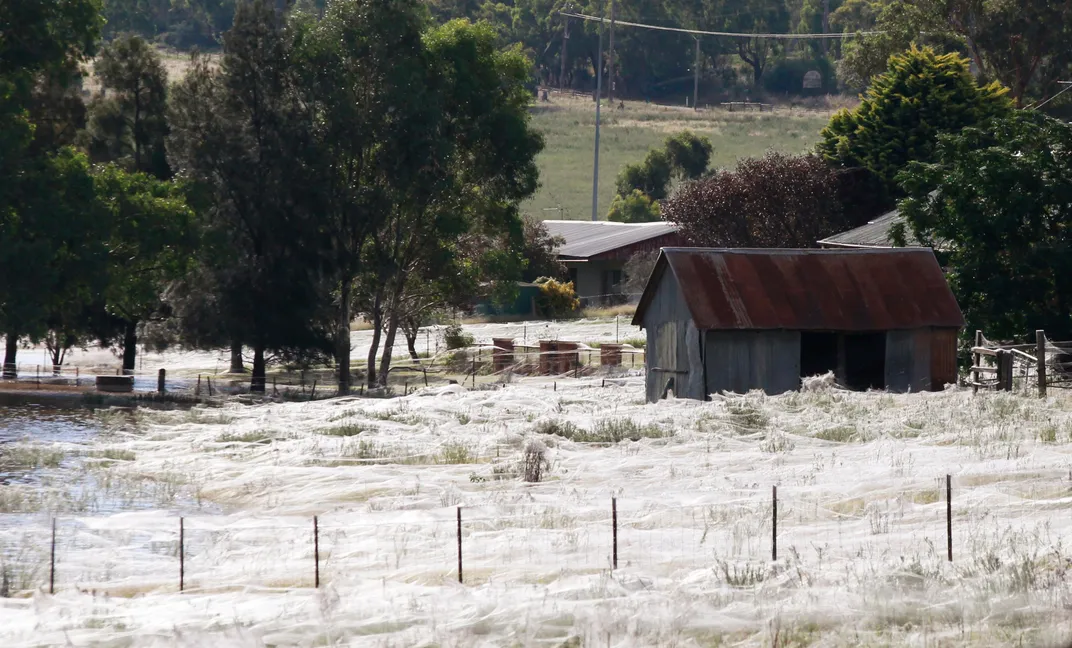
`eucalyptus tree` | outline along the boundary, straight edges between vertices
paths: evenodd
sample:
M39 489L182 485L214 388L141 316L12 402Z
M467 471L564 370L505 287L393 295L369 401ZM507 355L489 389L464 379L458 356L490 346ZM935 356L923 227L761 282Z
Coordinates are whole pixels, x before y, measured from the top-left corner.
M298 353L324 344L317 325L323 294L320 272L322 246L317 218L322 208L312 113L299 94L294 56L294 31L268 1L255 0L238 4L231 30L223 38L223 54L217 68L200 58L171 94L169 152L172 168L205 191L199 224L204 232L195 270L186 278L185 300L175 300L175 313L190 338L203 344L231 341L250 346L253 351L251 390L264 391L267 354ZM198 318L206 313L212 316L211 326Z

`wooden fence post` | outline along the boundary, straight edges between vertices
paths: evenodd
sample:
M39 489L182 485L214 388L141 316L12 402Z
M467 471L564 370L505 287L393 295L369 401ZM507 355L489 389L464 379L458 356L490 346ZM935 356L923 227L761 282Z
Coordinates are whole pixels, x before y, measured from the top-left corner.
M319 543L318 520L318 516L314 516L313 523L314 521L314 553L315 575L315 580L314 582L315 588L319 588L320 583L319 562Z
M184 545L184 518L180 517L179 551L180 571L180 592L184 591Z
M1014 360L1012 351L1004 349L999 349L997 358L998 360L998 389L1004 391L1012 391L1013 387Z
M163 368L161 368L158 373L158 393L164 394L166 390L166 370Z
M1039 397L1043 398L1047 396L1046 353L1046 338L1044 330L1036 330L1036 369L1038 381L1038 387Z
M197 384L195 388L195 396L200 396L201 384L201 376L199 373L197 381Z
M972 386L973 394L978 393L979 373L973 369L970 374L972 378ZM974 347L982 347L983 334L981 330L976 330L975 334ZM975 367L981 366L981 355L973 352L972 357L972 366Z
M613 530L612 534L613 540L613 549L612 568L617 570L618 566L618 520L616 498L612 496L612 526Z
M772 486L772 560L777 561L777 485Z
M457 514L457 545L458 567L458 582L463 585L463 563L462 540L462 521L461 508L459 505L456 510Z
M951 475L946 474L946 494L947 508L946 512L947 522L947 557L949 562L953 562L952 517L951 492Z
M50 561L50 580L49 593L54 595L55 573L56 538L56 518L53 516L51 527L51 538Z

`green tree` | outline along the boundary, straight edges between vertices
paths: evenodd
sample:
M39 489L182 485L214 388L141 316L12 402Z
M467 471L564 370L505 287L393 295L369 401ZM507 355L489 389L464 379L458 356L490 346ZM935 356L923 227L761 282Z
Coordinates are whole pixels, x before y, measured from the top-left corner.
M95 64L95 73L100 80L101 92L91 104L88 130L88 149L95 160L121 163L133 170L150 173L159 178L168 178L170 174L166 158L165 141L167 134L167 75L158 52L138 36L121 36L103 48Z
M721 26L723 30L743 33L785 33L789 31L790 15L785 3L766 0L722 0L717 7L721 17ZM738 56L752 68L753 86L758 88L761 84L763 75L781 48L781 42L773 39L765 38L738 38L734 40Z
M413 176L393 190L393 205L373 245L378 286L383 286L388 318L378 381L386 385L395 335L401 322L395 306L404 295L409 278L425 259L442 259L438 267L452 268L447 258L464 259L462 241L473 235L493 240L505 233L519 243L523 230L517 204L537 188L538 178L535 156L543 147L543 138L529 126L529 93L525 87L531 64L517 49L498 50L494 30L488 25L453 21L428 32L424 38L428 58L429 88L434 89L435 107L425 129L407 134L411 142L425 138L436 145L429 148L430 160L421 162ZM481 254L476 258L499 265L504 259Z
M639 191L654 201L666 198L674 170L669 156L664 148L650 150L643 162L624 166L616 178L616 189L618 195L627 197L631 195L633 191Z
M675 176L683 180L690 180L699 178L707 171L713 149L712 142L706 137L697 135L691 131L686 130L667 139L664 145L670 164Z
M392 205L417 179L420 168L431 161L436 144L433 90L428 84L428 62L421 39L422 20L418 5L409 0L382 2L343 0L332 3L321 21L308 13L297 18L296 68L301 71L301 90L315 116L315 141L324 209L318 221L327 241L336 298L334 353L340 395L350 389L350 325L352 321L356 282L365 270L369 245L377 246L373 239L392 211ZM368 305L374 329L372 346L377 348L383 324L384 306L382 289ZM370 354L370 374L375 377L375 351ZM384 274L394 269L384 260Z
M102 250L99 243L107 234L93 208L95 197L93 182L86 157L66 147L54 155L35 156L20 166L21 177L11 195L16 209L0 215L0 273L5 279L0 285L0 329L6 333L5 367L15 364L18 340L24 335L36 341L45 337L49 327L49 318L61 309L88 302L100 286Z
M900 176L909 197L900 204L910 229L922 243L939 249L948 260L950 284L964 313L968 330L985 330L988 336L1000 339L1032 339L1035 329L1045 329L1050 338L1067 339L1072 335L1072 164L1072 125L1031 111L1024 111L940 137L934 163L914 163Z
M1072 53L1066 45L1072 32L1072 3L1046 0L1002 1L965 0L915 0L911 2L889 2L881 11L873 34L862 38L847 51L843 67L864 82L882 71L889 56L914 44L929 43L941 48L969 55L983 78L997 81L1008 88L1017 106L1022 106L1029 95L1048 97L1059 89L1056 81L1066 79L1072 68Z
M523 234L522 255L526 262L521 280L527 282L533 282L540 277L548 277L558 279L565 277L567 272L565 266L558 260L556 251L565 242L565 238L551 236L546 227L542 222L534 218L527 216L523 220Z
M75 206L84 207L92 193L84 160L62 148L78 120L66 111L77 106L71 101L79 64L93 54L100 29L99 3L94 0L28 0L0 3L0 179L0 264L4 269L0 283L0 328L6 336L5 366L15 362L20 335L43 336L50 302L72 283L63 281L75 248L66 247L72 242L79 242L91 223L79 218Z
M954 54L939 55L929 48L913 49L890 58L888 71L876 77L857 109L839 111L822 132L818 150L831 163L844 167L862 166L871 171L882 182L887 197L897 196L894 178L910 161L930 161L939 134L958 130L997 115L1007 114L1011 106L1004 89L995 83L979 87L967 70L967 61Z
M817 155L798 156L769 152L763 158L742 158L733 171L721 171L699 180L687 183L661 204L663 219L677 224L682 235L696 245L715 247L816 247L817 241L843 229L844 220L838 196L838 182L834 171Z
M129 374L134 373L139 324L162 315L164 308L161 298L167 285L184 274L194 246L191 211L180 188L170 182L161 181L145 173L129 173L114 165L108 165L99 170L94 178L96 197L109 232L106 244L107 250L106 286L103 292L103 308L119 325L117 346L122 349L122 369ZM105 334L105 342L110 342L110 332Z
M610 221L632 223L654 222L660 220L660 210L659 203L654 201L640 190L634 189L628 196L615 195L610 207L607 218Z
M665 139L663 147L650 150L643 162L624 166L616 179L616 194L608 213L608 220L623 222L646 222L659 220L659 202L668 196L672 179L685 181L696 179L706 173L713 148L709 139L687 130Z
M323 330L317 326L323 310L322 246L317 218L322 206L320 177L308 105L298 94L291 32L270 4L259 0L238 5L232 29L224 36L224 50L217 69L201 58L172 90L168 147L172 167L202 188L206 194L200 227L205 232L196 267L172 292L176 297L173 305L188 344L220 347L234 341L253 348L251 390L264 391L267 353L295 354L324 349Z

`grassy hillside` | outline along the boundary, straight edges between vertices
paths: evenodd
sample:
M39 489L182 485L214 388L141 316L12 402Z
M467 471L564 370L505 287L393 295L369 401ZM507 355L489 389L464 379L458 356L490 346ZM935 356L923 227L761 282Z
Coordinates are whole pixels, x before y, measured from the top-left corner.
M668 136L688 128L707 137L714 143L713 166L732 166L739 157L761 154L768 149L791 152L804 152L817 142L819 132L828 122L833 109L804 111L780 106L774 113L732 112L716 109L697 112L683 107L660 106L638 102L626 102L624 111L605 106L602 114L599 199L599 218L604 218L614 194L614 180L622 165L642 160L650 149L660 145ZM543 219L589 219L591 215L594 126L595 121L594 104L589 98L568 94L551 93L550 102L539 102L532 107L533 125L545 135L546 147L538 159L542 185L533 197L522 205L523 211ZM191 64L189 54L160 49L171 82L179 81ZM99 83L89 65L83 89L91 93L99 91Z
M709 137L714 146L713 164L720 167L732 166L739 157L761 154L768 149L802 153L816 142L832 111L805 111L780 108L772 113L733 113L719 109L696 112L685 108L649 105L641 102L626 102L624 111L605 107L602 113L599 196L599 217L604 218L614 194L614 180L622 165L642 160L650 148L658 146L671 134L688 129ZM546 137L546 147L539 159L542 185L534 197L523 205L523 210L544 219L589 219L591 214L594 131L594 102L580 97L552 94L550 103L539 103L533 107L533 123Z

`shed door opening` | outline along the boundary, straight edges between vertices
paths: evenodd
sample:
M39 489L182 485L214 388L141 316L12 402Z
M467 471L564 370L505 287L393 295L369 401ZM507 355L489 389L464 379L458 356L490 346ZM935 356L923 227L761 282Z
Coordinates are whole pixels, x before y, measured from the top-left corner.
M801 332L800 351L801 357L800 365L801 377L808 377L825 374L829 372L836 372L838 367L838 342L836 333L814 332Z
M881 333L851 334L844 335L844 378L845 386L851 389L863 390L870 389L885 389L886 333Z

